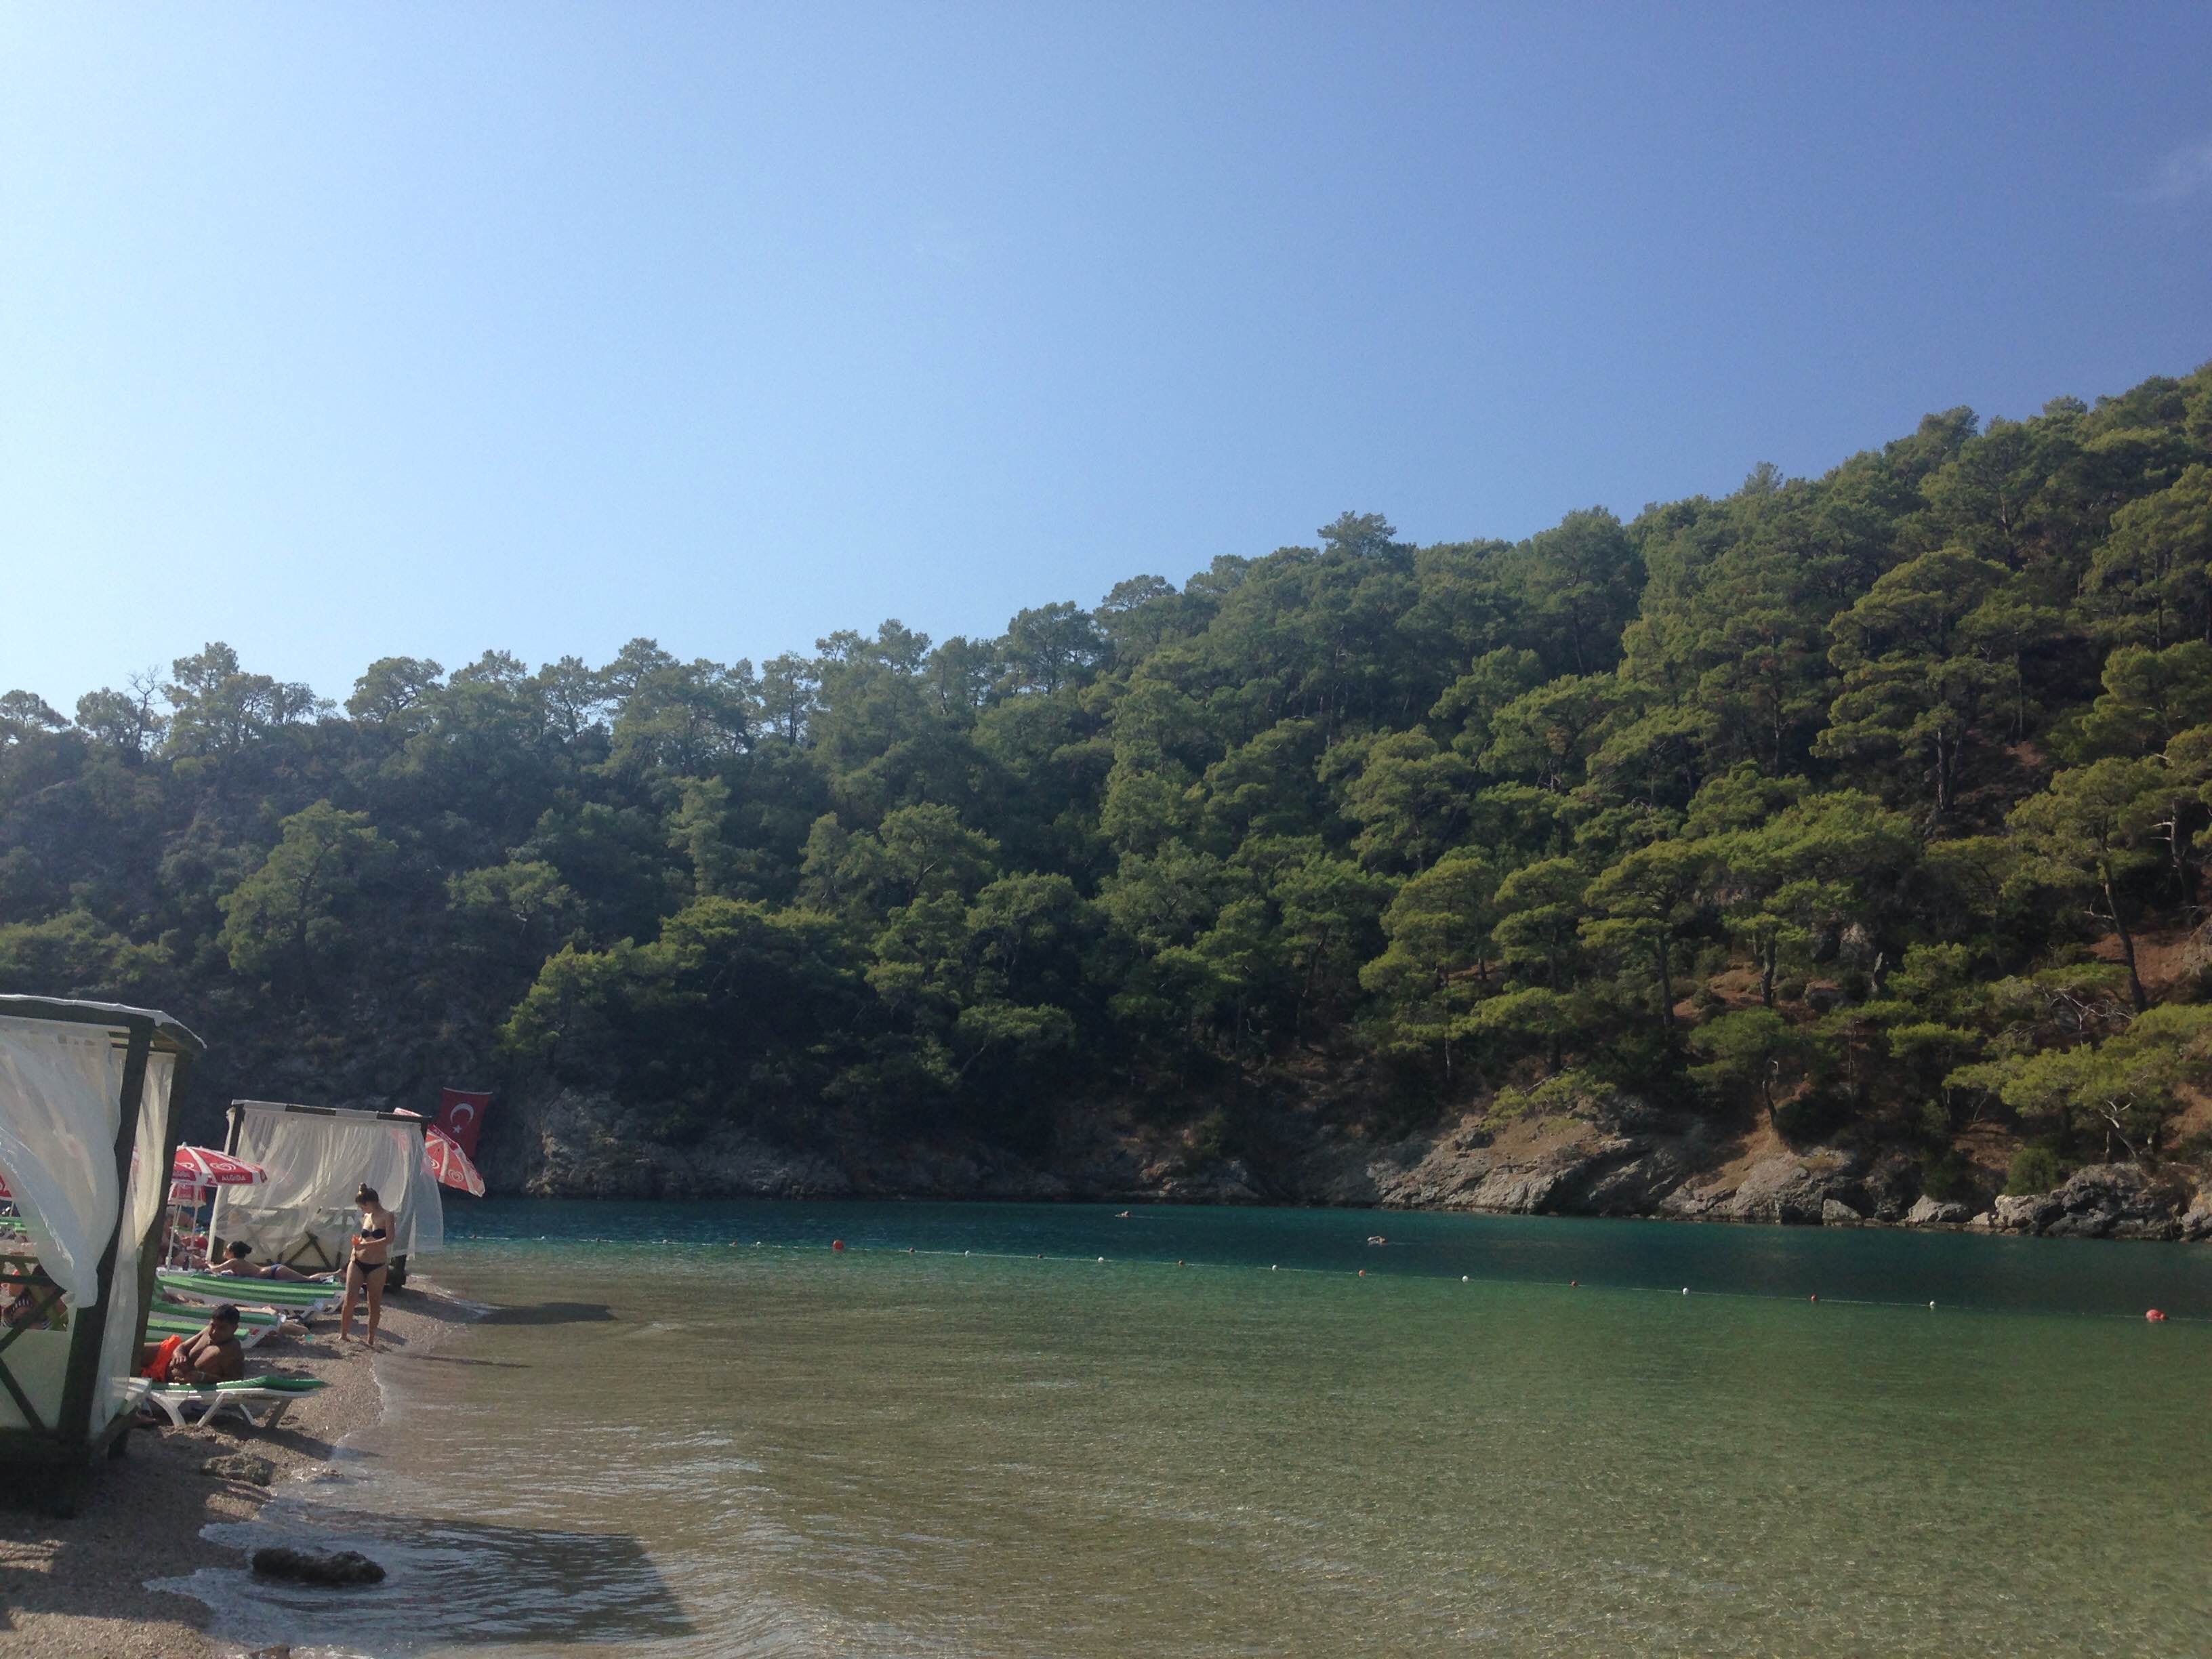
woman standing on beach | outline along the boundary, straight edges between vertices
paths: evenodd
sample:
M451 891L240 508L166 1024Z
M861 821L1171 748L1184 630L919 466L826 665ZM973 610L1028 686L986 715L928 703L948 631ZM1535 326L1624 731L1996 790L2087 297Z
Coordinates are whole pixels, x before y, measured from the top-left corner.
M341 1341L349 1340L355 1309L365 1296L367 1306L367 1345L372 1353L376 1351L384 1284L388 1271L390 1245L396 1229L396 1218L383 1206L376 1190L365 1184L357 1187L356 1203L362 1214L361 1228L351 1238L351 1255L347 1271L345 1295L341 1314Z

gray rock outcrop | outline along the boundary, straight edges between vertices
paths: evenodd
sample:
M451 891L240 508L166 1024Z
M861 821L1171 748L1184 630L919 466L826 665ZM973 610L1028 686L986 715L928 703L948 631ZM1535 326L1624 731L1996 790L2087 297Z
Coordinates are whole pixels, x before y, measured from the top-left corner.
M1510 1213L1555 1213L1613 1216L1647 1214L1705 1163L1709 1155L1699 1126L1668 1126L1655 1132L1623 1133L1623 1115L1608 1114L1600 1121L1571 1124L1550 1134L1498 1136L1473 1121L1434 1141L1409 1140L1383 1146L1317 1151L1300 1162L1294 1192L1313 1176L1330 1202Z
M1912 1226L1963 1225L1968 1222L1970 1215L1967 1206L1960 1203L1942 1200L1923 1194L1911 1206L1904 1217L1905 1224Z
M1826 1204L1832 1200L1862 1214L1863 1191L1856 1176L1860 1160L1855 1152L1831 1148L1816 1148L1802 1154L1778 1152L1757 1160L1732 1187L1723 1181L1680 1187L1657 1206L1660 1214L1686 1219L1711 1219L1790 1224L1822 1224Z
M2180 1235L2184 1239L2193 1241L2212 1240L2212 1184L2196 1192L2192 1204L2179 1219Z
M1869 1216L1876 1220L1887 1223L1902 1223L1920 1195L1923 1173L1918 1159L1906 1153L1893 1151L1878 1157L1861 1182Z
M2063 1237L2172 1239L2185 1237L2186 1221L2174 1194L2154 1185L2137 1166L2131 1164L2093 1165L2076 1171L2058 1188L2048 1193L1999 1197L1992 1212L1997 1230Z

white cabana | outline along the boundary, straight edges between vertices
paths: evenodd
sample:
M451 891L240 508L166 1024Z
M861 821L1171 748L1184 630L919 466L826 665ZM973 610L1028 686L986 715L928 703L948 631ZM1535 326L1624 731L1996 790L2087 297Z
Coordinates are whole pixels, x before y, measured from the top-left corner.
M244 1240L261 1256L316 1270L341 1267L355 1224L354 1194L361 1183L373 1188L396 1219L392 1254L399 1258L442 1249L442 1203L423 1150L426 1120L410 1114L356 1110L240 1100L231 1104L227 1152L268 1171L265 1184L219 1190L210 1224L210 1235L228 1241Z
M0 1461L81 1468L126 1428L143 1385L135 1381L176 1135L172 1103L202 1044L189 1030L158 1011L78 1001L0 995L0 1170L17 1212L21 1232L0 1243ZM61 1481L55 1492L64 1502L74 1496L74 1481Z

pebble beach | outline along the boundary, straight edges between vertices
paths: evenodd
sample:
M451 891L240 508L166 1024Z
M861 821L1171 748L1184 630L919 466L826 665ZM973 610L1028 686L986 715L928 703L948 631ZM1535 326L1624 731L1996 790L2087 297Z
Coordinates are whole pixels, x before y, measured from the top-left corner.
M376 1366L404 1364L432 1350L470 1315L419 1278L386 1304L379 1354L338 1340L335 1316L319 1318L305 1338L272 1339L251 1352L248 1369L322 1377L329 1386L301 1398L274 1429L254 1429L228 1413L214 1427L134 1428L125 1456L106 1463L79 1515L62 1521L27 1508L0 1507L0 1649L14 1659L100 1656L105 1659L225 1659L240 1650L207 1635L211 1610L188 1596L145 1589L148 1581L181 1577L205 1566L235 1566L238 1554L201 1536L211 1523L246 1519L285 1484L319 1468L345 1436L377 1420L381 1407ZM239 1474L243 1460L211 1473L210 1462L237 1454L267 1460L266 1486Z

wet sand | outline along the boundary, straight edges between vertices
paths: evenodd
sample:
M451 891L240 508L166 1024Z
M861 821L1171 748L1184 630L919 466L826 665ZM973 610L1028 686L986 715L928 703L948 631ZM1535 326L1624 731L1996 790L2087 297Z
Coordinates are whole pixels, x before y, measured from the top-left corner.
M247 1354L247 1371L316 1376L330 1385L299 1401L273 1431L251 1428L229 1413L215 1428L134 1428L126 1455L104 1466L81 1513L65 1522L21 1508L0 1507L0 1650L14 1659L91 1655L119 1659L216 1659L237 1650L206 1635L210 1610L191 1597L145 1589L146 1580L186 1576L204 1566L235 1566L238 1554L199 1535L210 1523L249 1518L277 1489L321 1465L342 1437L377 1419L381 1404L370 1358L358 1343L340 1344L334 1316L316 1320L307 1338L270 1340ZM388 1352L417 1354L430 1351L469 1316L419 1278L386 1303L381 1337ZM269 1487L204 1474L208 1459L238 1451L265 1456L274 1466Z

